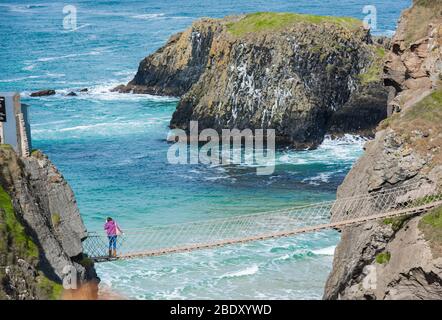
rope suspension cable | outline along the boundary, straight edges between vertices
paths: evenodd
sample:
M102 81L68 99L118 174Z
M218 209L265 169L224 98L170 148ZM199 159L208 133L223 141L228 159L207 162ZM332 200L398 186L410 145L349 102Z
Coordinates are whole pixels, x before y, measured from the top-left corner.
M415 183L352 197L341 198L337 200L293 207L279 210L229 217L219 218L201 221L161 225L125 230L124 235L119 237L119 258L129 258L133 257L165 254L175 252L214 247L226 244L237 243L294 235L298 233L317 231L329 228L336 228L360 223L366 221L399 215L413 214L425 211L442 204L442 193L433 186L428 184ZM106 260L108 240L106 236L95 232L90 232L88 237L84 242L84 251L92 258L96 260Z

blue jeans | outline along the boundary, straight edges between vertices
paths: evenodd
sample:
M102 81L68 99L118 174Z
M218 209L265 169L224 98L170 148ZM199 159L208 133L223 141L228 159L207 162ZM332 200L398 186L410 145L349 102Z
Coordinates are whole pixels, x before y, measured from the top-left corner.
M111 236L108 236L109 242L109 250L113 249L116 250L117 240L117 236L115 235Z

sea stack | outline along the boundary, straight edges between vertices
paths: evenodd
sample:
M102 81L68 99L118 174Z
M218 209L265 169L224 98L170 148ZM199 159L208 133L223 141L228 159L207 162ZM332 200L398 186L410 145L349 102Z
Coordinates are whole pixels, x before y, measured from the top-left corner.
M171 37L167 44L141 62L136 77L125 86L118 86L116 91L181 96L180 101L170 123L170 127L188 129L189 121L199 121L199 129L213 128L219 131L225 128L276 129L277 142L299 148L313 148L320 144L327 133L338 134L350 133L372 135L375 127L387 114L387 92L381 83L382 61L385 51L383 44L375 43L360 21L352 18L327 17L286 13L257 13L220 19L203 19L196 22L188 29Z

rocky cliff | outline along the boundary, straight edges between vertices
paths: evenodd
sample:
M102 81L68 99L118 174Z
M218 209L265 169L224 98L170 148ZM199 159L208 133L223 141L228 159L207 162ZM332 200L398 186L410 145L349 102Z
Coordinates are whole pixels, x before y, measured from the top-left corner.
M381 61L385 51L382 45L374 44L368 31L363 28L360 21L349 18L338 18L282 13L258 13L221 19L204 19L196 22L187 30L171 37L165 46L143 60L134 79L125 86L118 86L116 90L127 92L182 96L171 122L171 127L188 129L189 120L199 120L199 129L213 128L219 131L224 128L252 129L261 128L275 128L278 141L301 148L314 147L320 143L326 133L357 133L370 134L375 126L386 117L387 92L384 88L380 77L382 68Z
M74 195L71 189L55 166L39 151L34 151L31 157L21 158L7 145L0 145L0 299L60 299L63 289L61 285L63 277L68 272L77 276L78 284L88 284L87 298L96 298L98 279L94 269L92 261L83 255L82 240L86 238L87 234L79 213Z
M392 115L380 124L375 139L365 145L365 153L352 169L338 191L338 198L367 193L401 185L405 182L413 182L432 185L436 188L442 188L442 48L442 1L414 1L413 7L403 13L397 33L392 41L392 50L386 55L384 83L390 88L390 99L389 108ZM333 268L326 285L324 299L442 299L442 207L423 216L389 219L377 222L372 222L342 230L342 238L335 252Z

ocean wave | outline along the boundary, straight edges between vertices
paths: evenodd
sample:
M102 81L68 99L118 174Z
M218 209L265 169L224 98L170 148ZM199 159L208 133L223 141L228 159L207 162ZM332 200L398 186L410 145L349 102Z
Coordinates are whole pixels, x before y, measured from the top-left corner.
M167 121L163 118L150 118L150 119L131 121L105 122L91 124L79 125L70 127L51 129L36 129L32 132L37 135L44 135L62 133L70 132L74 132L77 134L81 132L85 133L90 132L95 134L108 135L114 135L118 132L125 133L129 133L137 129L141 129L145 128L150 125L161 124ZM124 130L129 128L133 129L130 131ZM98 130L102 128L102 130Z
M53 73L47 72L46 74L42 75L31 75L22 77L7 79L0 79L0 83L7 83L20 81L36 79L53 78L60 78L65 77L65 74L59 73ZM26 96L30 95L30 93L26 91L22 91L23 95Z
M303 179L302 182L308 182L309 184L317 186L321 184L322 183L326 183L330 182L330 180L335 172L329 172L325 173L321 173L316 176Z
M321 145L322 146L334 145L333 146L339 145L358 144L362 145L366 143L369 139L365 137L359 135L347 134L346 134L341 137L334 138L329 135L326 135L323 142Z
M23 13L30 13L32 10L37 9L43 9L48 7L52 4L34 4L22 5L4 4L0 4L0 7L3 7L12 12Z
M21 69L24 71L32 71L36 66L36 64L29 64L25 66Z
M326 136L322 144L318 146L318 148L314 150L304 151L288 150L278 153L277 164L296 165L304 165L321 164L330 165L347 163L352 164L362 153L364 144L366 143L368 139L357 135L347 134L339 138L333 138L329 136ZM318 179L325 178L324 176L316 178Z
M47 57L38 58L37 61L42 62L46 62L58 60L67 59L73 58L81 56L90 56L99 55L103 53L106 49L108 47L100 49L89 51L91 52L80 53L76 53L64 55L59 56Z
M70 29L63 30L63 32L72 32L82 29L86 27L91 26L91 24L87 23L85 24L79 25L74 28Z
M176 97L164 96L158 96L146 94L142 94L122 93L110 91L114 88L120 84L129 81L129 79L126 81L112 81L106 84L98 85L93 87L86 93L79 95L80 98L84 98L88 99L91 98L99 100L106 100L110 101L117 100L124 100L137 101L148 100L155 101L172 102L180 100Z
M43 76L34 75L30 75L32 76L27 76L23 77L8 79L0 79L0 83L7 83L12 82L21 81L29 79L35 79L40 78Z
M37 97L37 99L81 99L86 100L109 101L147 101L170 102L177 102L180 98L168 96L158 96L146 94L138 94L126 93L112 92L112 89L119 85L120 83L128 81L111 81L105 84L96 85L89 88L87 92L79 92L84 86L76 88L66 88L56 89L56 94L48 97ZM43 78L47 77L52 78L57 78L64 77L64 74L54 74L48 73L43 76L36 76L36 75L12 79L0 80L0 82L11 82L37 78ZM21 91L21 96L25 98L30 98L32 91ZM68 96L66 95L71 92L76 92L78 96ZM78 84L88 84L83 82Z
M253 265L249 267L245 269L244 269L234 272L227 273L221 276L221 278L231 278L247 276L253 275L257 273L258 273L259 269L258 265Z
M163 17L166 15L163 13L152 13L148 14L142 14L131 16L132 18L136 19L149 20L157 18Z
M330 246L325 248L314 250L312 250L312 254L313 253L316 255L324 255L333 256L336 248L336 246Z

